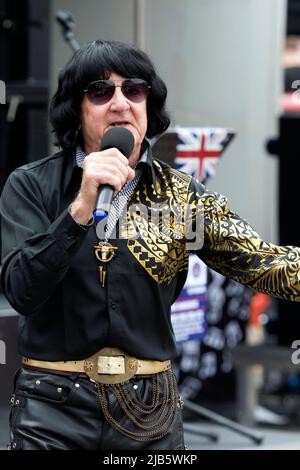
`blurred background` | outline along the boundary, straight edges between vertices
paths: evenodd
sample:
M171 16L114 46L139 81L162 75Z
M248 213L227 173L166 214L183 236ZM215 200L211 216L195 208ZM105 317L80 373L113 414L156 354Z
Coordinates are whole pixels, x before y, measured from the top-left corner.
M56 88L58 73L71 56L72 50L63 38L61 24L55 19L59 11L70 12L74 20L68 27L80 45L98 38L111 39L135 43L149 54L168 87L168 108L171 115L173 128L221 128L234 130L236 136L218 163L215 173L206 181L208 188L226 195L231 208L249 221L264 240L287 245L300 245L299 232L297 228L298 198L300 107L300 1L270 0L132 0L0 0L0 171L0 193L10 172L20 165L40 159L54 151L47 115L49 100ZM271 447L300 448L298 434L300 423L300 356L296 352L300 345L300 306L291 302L275 301L265 296L255 296L248 290L210 271L207 275L206 331L201 341L188 341L179 344L180 357L175 365L182 395L192 402L204 406L239 422L263 431ZM7 444L7 421L13 374L20 362L17 353L17 314L9 307L0 290L0 447ZM217 426L218 443L212 443L191 430L186 432L191 448L240 448L248 442L236 434L227 434ZM206 417L186 408L185 420L206 431L216 424L206 422ZM176 164L176 142L173 140L171 156ZM164 159L157 148L158 158Z

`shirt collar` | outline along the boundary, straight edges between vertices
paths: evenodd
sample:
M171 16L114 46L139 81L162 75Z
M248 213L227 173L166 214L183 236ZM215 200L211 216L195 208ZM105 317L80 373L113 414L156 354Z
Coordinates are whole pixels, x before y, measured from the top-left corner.
M153 163L152 153L152 149L151 144L149 140L145 138L143 143L142 146L142 152L143 152L142 156L137 164L137 167L144 167L147 172L150 179L150 182L154 184L155 191L157 192L156 179Z

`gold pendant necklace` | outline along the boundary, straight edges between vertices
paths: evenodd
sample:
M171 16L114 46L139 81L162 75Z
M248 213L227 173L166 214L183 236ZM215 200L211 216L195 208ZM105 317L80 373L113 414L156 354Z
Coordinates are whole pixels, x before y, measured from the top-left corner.
M103 288L104 287L106 275L105 267L105 263L109 262L115 255L118 248L113 246L109 243L105 241L101 241L98 245L94 246L95 250L95 255L99 262L100 261L101 265L99 265L99 276L100 284Z

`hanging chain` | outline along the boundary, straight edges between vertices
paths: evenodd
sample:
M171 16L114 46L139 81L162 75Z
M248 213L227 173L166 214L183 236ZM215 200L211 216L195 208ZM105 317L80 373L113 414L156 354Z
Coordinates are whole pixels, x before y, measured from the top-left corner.
M131 401L126 396L126 390L128 393L128 388L122 384L114 385L96 384L100 405L107 421L116 429L121 433L135 440L142 441L148 441L160 439L168 433L170 425L173 423L176 415L176 406L177 402L176 393L176 382L173 374L171 370L159 374L163 383L163 397L160 407L157 395L157 390L153 390L152 399L153 405L151 409L145 412L153 413L153 417L149 418L138 417L134 412L135 410L143 412L143 404ZM131 431L121 426L111 414L108 407L107 391L113 393L124 413L135 426L144 431ZM157 407L158 411L154 412Z

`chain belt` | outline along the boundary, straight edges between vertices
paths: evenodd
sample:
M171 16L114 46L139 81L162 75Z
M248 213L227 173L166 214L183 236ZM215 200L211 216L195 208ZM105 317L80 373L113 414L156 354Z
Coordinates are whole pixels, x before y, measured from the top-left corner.
M98 396L101 409L107 421L121 433L134 440L141 441L151 441L160 439L167 434L176 416L177 398L177 391L175 378L171 369L171 361L155 361L139 359L129 356L117 348L104 348L85 360L73 361L42 361L23 357L23 365L41 369L85 373L94 381ZM133 388L128 381L136 375L150 375L152 382L152 398L148 404L138 400ZM109 409L109 392L114 395L123 413L131 423L128 428L123 427Z

